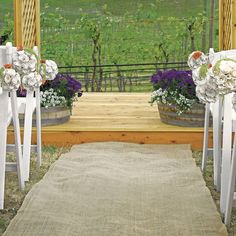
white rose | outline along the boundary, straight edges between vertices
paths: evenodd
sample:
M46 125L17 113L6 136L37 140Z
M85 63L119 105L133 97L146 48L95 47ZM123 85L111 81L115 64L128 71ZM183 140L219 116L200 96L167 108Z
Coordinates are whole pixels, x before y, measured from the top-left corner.
M19 82L19 78L15 76L14 78L13 76L11 83L12 81L12 85L18 85L20 81Z
M231 76L236 78L236 70L232 70L231 72Z
M31 72L32 70L32 72L36 70L36 62L34 61L29 61L28 65L27 65L30 70Z
M29 61L29 57L26 55L21 53L18 58L19 60L20 61L24 63Z
M22 83L25 88L27 89L34 90L34 89L39 87L41 84L42 79L40 75L35 72L33 72L29 74L24 76L22 79Z
M30 77L29 79L28 77L28 82L27 82L29 86L34 86L36 83L36 79L34 77Z
M10 83L12 78L11 77L11 76L7 74L4 78L4 82L7 84L9 84Z
M53 80L56 76L58 72L58 68L56 63L54 61L50 60L46 60L45 63L43 63L40 67L40 73L43 77L45 76L47 80Z
M232 61L230 61L222 60L219 67L221 72L224 74L226 74L230 73L235 66L234 64L236 64Z

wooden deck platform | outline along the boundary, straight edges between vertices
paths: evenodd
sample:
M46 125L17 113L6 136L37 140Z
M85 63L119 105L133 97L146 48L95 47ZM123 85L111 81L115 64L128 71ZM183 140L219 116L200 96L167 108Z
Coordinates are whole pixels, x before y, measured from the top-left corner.
M175 143L183 144L187 143L191 144L193 149L202 149L203 128L198 128L180 127L163 124L160 120L156 105L152 106L148 103L150 97L150 93L84 93L82 97L76 103L70 121L62 125L43 127L42 134L43 144L67 145L98 141L120 141L140 143L151 143L164 144ZM13 142L13 131L10 127L8 136L9 142ZM35 135L33 135L33 139L35 139Z

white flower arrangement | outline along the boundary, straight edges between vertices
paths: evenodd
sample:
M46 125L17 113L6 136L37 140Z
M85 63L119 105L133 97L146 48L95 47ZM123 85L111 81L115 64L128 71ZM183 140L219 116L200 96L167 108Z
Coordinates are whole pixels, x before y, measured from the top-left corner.
M42 83L42 78L40 74L36 72L33 72L23 76L22 79L22 84L23 88L31 90L34 90L35 88L39 88Z
M32 52L28 50L24 50L20 48L13 55L13 68L21 75L30 74L28 73L34 72L36 71L37 63L38 60L36 54L33 53L33 50Z
M168 92L166 90L162 90L162 88L160 88L157 90L152 92L151 96L150 103L154 103L152 102L157 101L159 103L167 104L167 102Z
M204 53L198 52L193 52L189 57L188 64L192 70L192 76L194 81L196 85L196 94L200 101L204 103L215 103L219 96L236 91L236 60L231 59L227 58L216 61L213 66L207 62L210 60L205 59ZM234 94L233 107L236 107L236 98Z
M151 98L150 103L153 103L155 100L158 104L159 103L170 105L173 105L173 97L175 101L175 104L181 109L178 109L177 114L180 115L186 111L188 111L191 107L194 102L194 101L187 98L181 94L176 91L170 91L164 90L161 88L158 89L151 94Z
M56 63L52 60L41 60L40 68L40 72L41 76L47 80L51 80L55 79L55 78L58 73L58 68Z
M41 93L41 103L42 107L48 108L50 107L61 106L65 106L66 102L66 100L64 96L58 96L57 92L55 92L52 88L48 90L47 90L43 92L42 90Z
M18 89L21 84L24 89L34 90L37 88L39 88L42 83L42 79L49 80L53 80L56 76L58 72L58 68L56 63L51 60L44 60L40 62L39 58L36 53L32 50L24 49L20 46L13 55L12 65L7 63L8 68L3 67L0 71L0 95L2 92L2 90L7 90L9 91Z
M216 62L216 63L210 72L214 76L215 80L216 83L219 89L219 94L222 95L229 93L236 90L236 61L231 59L222 59Z
M204 64L208 64L209 59L208 58L203 52L197 51L195 51L191 53L188 58L188 62L187 62L189 67L193 70L198 68L199 67Z
M0 76L1 92L0 90L1 94L3 90L7 91L11 91L16 90L18 89L21 83L20 75L13 69L11 67L13 66L10 64L6 64L1 70Z

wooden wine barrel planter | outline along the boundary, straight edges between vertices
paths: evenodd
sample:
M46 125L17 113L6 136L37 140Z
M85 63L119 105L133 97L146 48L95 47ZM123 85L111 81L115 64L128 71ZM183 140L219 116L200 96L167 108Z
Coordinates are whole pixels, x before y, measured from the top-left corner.
M42 126L49 126L62 124L69 121L70 117L70 109L66 107L54 107L46 108L42 107L41 110L41 120ZM36 124L36 115L34 111L33 118L33 126L37 125ZM24 122L24 117L22 116L20 116L20 123L23 124Z
M202 127L204 126L205 106L202 104L193 104L192 108L188 111L179 115L176 112L177 110L175 106L158 103L158 109L160 116L161 121L164 123L172 125L188 127Z

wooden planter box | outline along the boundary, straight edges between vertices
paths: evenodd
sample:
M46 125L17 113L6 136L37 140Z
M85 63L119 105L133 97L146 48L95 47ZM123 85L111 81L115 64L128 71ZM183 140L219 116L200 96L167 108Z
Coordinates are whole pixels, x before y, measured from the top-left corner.
M176 113L177 110L175 106L171 105L167 105L159 103L158 104L158 109L160 116L161 121L164 123L172 125L188 127L204 127L205 107L203 104L199 104L197 103L193 105L192 109L186 112L179 115Z
M42 126L49 126L62 124L69 121L71 113L70 114L70 109L66 107L53 107L47 108L41 107L41 120ZM33 118L33 126L37 125L36 124L36 116L34 111ZM22 115L19 116L20 120L20 123L23 124L24 122L24 116Z

